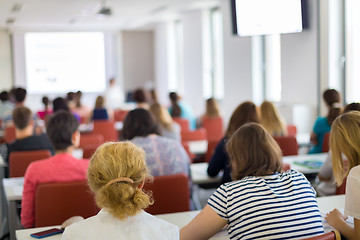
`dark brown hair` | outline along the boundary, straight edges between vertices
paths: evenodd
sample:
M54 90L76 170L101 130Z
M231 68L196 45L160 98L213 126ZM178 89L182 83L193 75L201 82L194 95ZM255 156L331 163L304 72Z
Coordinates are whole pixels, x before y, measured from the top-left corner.
M235 131L244 124L247 123L252 122L259 123L259 119L258 114L256 109L256 105L253 102L247 101L241 104L236 108L231 117L225 135L225 137L230 138Z
M136 102L139 103L143 103L147 102L147 99L145 91L142 89L136 89L134 92L134 93L133 97Z
M138 108L129 112L126 117L124 121L123 128L123 135L124 139L129 140L130 140L137 136L145 137L149 135L150 134L160 134L159 128L156 122L150 113L150 112L142 108Z
M272 137L260 124L254 123L246 123L236 131L230 139L226 146L229 155L232 168L232 180L238 180L248 176L263 176L282 171L282 153L280 148L276 142Z
M334 89L327 89L323 94L323 98L329 109L327 117L328 124L331 126L331 125L336 118L341 114L340 101L340 94Z
M173 117L180 117L181 115L181 109L178 103L179 97L177 93L175 92L170 92L169 97L171 102L172 108L170 114Z
M352 102L354 103L351 103L345 106L344 111L343 109L343 113L346 113L352 111L360 111L360 103L356 102Z
M12 114L13 118L13 121L16 128L22 130L26 128L29 124L31 120L32 116L32 113L30 109L26 107L18 107L14 109Z
M99 96L96 98L95 105L95 109L100 109L104 108L104 98L103 96Z

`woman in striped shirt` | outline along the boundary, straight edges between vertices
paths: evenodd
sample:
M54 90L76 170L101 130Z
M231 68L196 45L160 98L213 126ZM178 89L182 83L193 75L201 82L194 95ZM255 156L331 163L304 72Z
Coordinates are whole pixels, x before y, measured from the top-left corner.
M316 194L307 179L299 172L292 170L281 172L282 162L281 150L274 140L266 130L257 123L248 123L239 128L230 139L227 145L227 150L231 160L232 172L232 177L235 181L223 184L217 190L210 198L204 208L188 225L181 229L180 239L208 239L227 225L227 229L230 239L301 239L318 235L323 233L323 228L321 218L315 198Z

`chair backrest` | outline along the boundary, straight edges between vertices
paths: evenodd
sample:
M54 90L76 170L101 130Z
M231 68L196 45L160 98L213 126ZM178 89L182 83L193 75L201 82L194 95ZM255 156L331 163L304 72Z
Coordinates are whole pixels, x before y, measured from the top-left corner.
M6 143L9 143L15 140L16 139L15 130L15 126L13 125L9 125L7 126L6 126L4 134L4 139Z
M343 181L343 183L339 186L336 187L336 193L334 194L339 195L345 194L346 190L346 183L347 179L346 177Z
M87 181L72 181L74 182L50 183L43 183L38 185L36 189L35 202L35 227L51 226L56 225L61 225L64 221L73 216L80 216L87 218L96 215L99 210L95 203L94 195L90 191L86 182Z
M295 125L289 124L287 126L287 131L289 136L296 136L297 132L297 127Z
M114 121L119 121L123 122L129 111L125 110L114 110Z
M275 139L282 151L283 155L284 156L293 155L297 155L298 153L298 145L297 140L295 136L277 136L273 138Z
M313 237L304 239L302 240L341 240L341 236L339 232L336 230L326 233L322 234L318 236Z
M153 196L154 200L154 204L148 207L145 211L151 214L159 214L172 213L177 212L190 211L190 197L189 182L188 177L184 174L176 174L174 175L160 176L154 177L153 183L146 183L143 189L152 191Z
M208 146L207 151L205 155L205 160L206 162L210 162L211 158L212 157L217 146L220 141L221 140L208 140Z
M205 128L200 128L193 131L181 131L181 137L182 141L189 141L206 140L207 138L207 133Z
M51 152L48 150L35 150L31 151L15 151L10 153L9 158L9 176L12 177L23 177L25 173L27 168L30 164L31 162L51 157Z
M100 146L103 142L104 144L104 136L99 133L85 133L80 135L80 143L79 147L81 148L89 146Z
M210 141L214 141L219 140L223 137L224 133L223 128L223 122L221 117L213 118L204 117L203 120L202 124L205 129L206 129L207 133L207 139Z
M180 125L181 129L181 131L188 131L190 130L189 125L190 127L189 122L187 119L178 117L174 117L173 120Z
M118 141L118 133L116 129L115 128L114 122L106 120L98 120L94 121L94 126L92 132L92 133L96 133L101 134L104 138L105 141L110 141L115 142L113 141Z
M328 152L329 150L329 144L330 136L330 132L327 133L326 132L323 139L322 152Z

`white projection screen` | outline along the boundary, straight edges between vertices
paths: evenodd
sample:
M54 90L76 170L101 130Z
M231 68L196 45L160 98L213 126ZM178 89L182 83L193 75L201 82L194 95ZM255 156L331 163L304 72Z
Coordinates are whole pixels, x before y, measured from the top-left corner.
M100 32L59 32L55 33L49 32L33 32L25 34L25 58L26 80L26 87L29 93L62 93L70 91L95 92L101 92L105 90L106 81L105 64L105 53L104 34Z

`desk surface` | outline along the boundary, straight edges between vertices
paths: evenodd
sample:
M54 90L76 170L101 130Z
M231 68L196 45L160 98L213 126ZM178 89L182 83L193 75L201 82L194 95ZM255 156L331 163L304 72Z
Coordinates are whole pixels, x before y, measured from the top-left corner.
M180 229L190 222L200 211L189 211L191 212L186 212L167 214L156 215L156 217L160 218L173 224L177 225ZM345 202L345 195L336 195L338 196L321 197L317 199L320 211L323 212L328 212L334 208L343 209ZM16 238L19 240L32 240L35 238L29 237L31 233L42 231L55 227L59 228L59 226L52 226L50 227L46 227L29 229L17 230L16 233ZM229 239L225 230L215 235L212 239L222 240ZM61 239L61 235L54 235L45 239L52 240L57 240ZM331 228L326 228L325 231L331 231Z
M22 198L22 194L23 190L24 178L22 177L18 177L20 178L6 178L2 179L4 189L7 201L21 200Z
M308 160L312 161L311 160L322 162L322 163L325 162L328 153L320 153L318 154L305 154L301 155L285 156L283 158L283 162L286 163L290 164L290 168L306 174L318 173L319 172L319 168L315 168L313 169L303 166L297 165L299 164L294 164L294 162L299 161L299 162Z
M216 183L220 183L221 181L222 176L222 172L215 177L209 177L207 173L208 163L195 163L190 165L190 168L192 180L194 184L201 184Z

